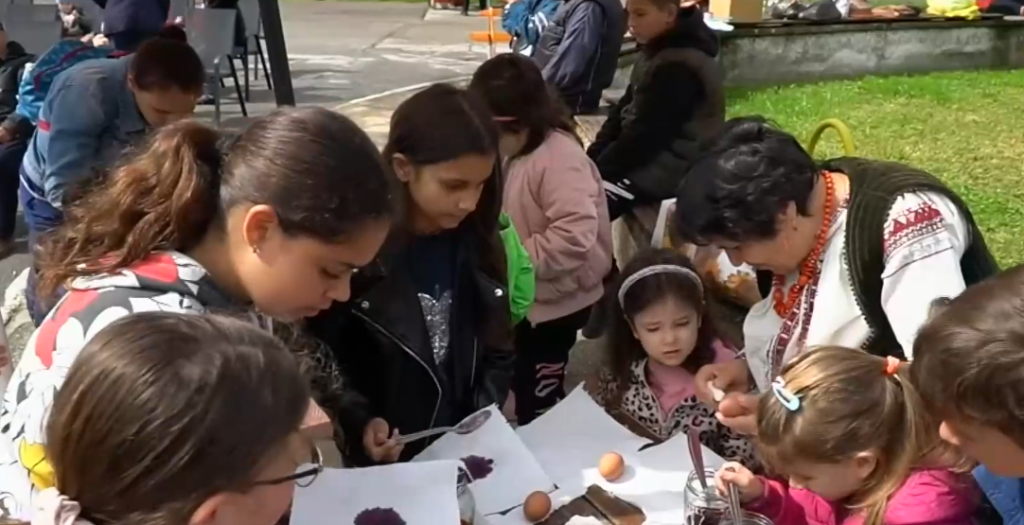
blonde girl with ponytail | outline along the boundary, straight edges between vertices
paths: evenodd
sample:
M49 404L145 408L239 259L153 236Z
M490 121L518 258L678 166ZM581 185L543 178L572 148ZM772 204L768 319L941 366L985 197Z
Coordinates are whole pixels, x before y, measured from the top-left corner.
M926 412L920 398L908 379L908 364L843 347L826 347L810 351L787 366L759 401L758 422L758 449L777 479L756 476L737 463L726 464L718 475L719 490L726 490L729 483L738 486L744 508L766 515L777 525L819 524L824 525L970 525L980 497L972 479L961 470L957 456L940 442L936 423Z

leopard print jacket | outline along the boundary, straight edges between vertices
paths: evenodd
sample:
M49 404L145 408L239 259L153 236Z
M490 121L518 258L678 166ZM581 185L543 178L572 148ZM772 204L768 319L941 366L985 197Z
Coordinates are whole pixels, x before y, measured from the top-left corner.
M697 430L702 443L724 459L738 462L753 469L758 465L753 446L748 439L718 421L712 409L697 400L696 396L686 397L666 418L654 393L647 381L646 358L633 363L630 382L617 407L610 407L616 392L615 380L609 371L602 371L597 387L596 400L608 410L617 410L633 419L661 440L666 440L679 433L687 433L691 430Z

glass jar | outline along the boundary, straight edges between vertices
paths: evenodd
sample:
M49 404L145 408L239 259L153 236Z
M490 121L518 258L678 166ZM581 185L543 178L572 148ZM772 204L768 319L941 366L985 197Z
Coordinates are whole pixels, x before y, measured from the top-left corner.
M728 498L719 494L715 484L715 471L707 470L703 472L694 471L688 476L684 493L684 506L686 518L686 525L724 525L733 523L729 510ZM772 521L762 515L744 510L743 525L772 525ZM708 489L703 488L699 477L702 473Z
M461 525L473 525L476 510L474 497L469 487L473 479L467 470L460 466L457 481L457 496Z

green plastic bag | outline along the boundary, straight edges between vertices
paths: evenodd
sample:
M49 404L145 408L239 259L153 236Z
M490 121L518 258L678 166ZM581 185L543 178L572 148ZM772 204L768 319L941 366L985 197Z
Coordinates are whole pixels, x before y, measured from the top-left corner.
M513 324L517 324L525 318L535 299L535 271L529 256L519 237L511 220L506 213L501 213L499 220L500 234L506 253L507 261L509 301Z

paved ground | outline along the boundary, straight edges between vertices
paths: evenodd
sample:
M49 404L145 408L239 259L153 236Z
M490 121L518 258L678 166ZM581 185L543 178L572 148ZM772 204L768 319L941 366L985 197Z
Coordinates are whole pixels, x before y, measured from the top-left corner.
M454 11L429 11L424 4L359 2L324 2L288 1L281 4L294 88L298 105L312 104L332 107L357 99L420 83L444 81L471 74L487 56L487 46L469 43L469 32L487 30L487 19L476 16L463 17ZM273 109L273 96L262 79L253 83L251 114L263 114ZM224 125L228 128L239 128L245 124L232 93L225 105ZM212 114L211 108L204 108L203 114Z

